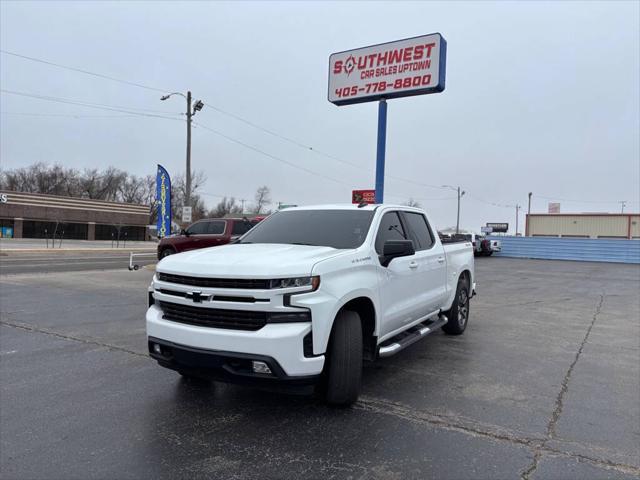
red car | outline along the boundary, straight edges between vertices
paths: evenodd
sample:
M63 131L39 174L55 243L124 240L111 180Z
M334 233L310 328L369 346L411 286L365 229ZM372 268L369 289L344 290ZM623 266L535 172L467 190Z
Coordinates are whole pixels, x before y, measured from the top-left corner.
M265 217L256 217L251 219L243 218L233 218L205 219L197 221L181 231L179 235L174 235L162 238L157 248L157 255L159 260L169 255L186 251L222 245L227 244L238 238L249 230Z

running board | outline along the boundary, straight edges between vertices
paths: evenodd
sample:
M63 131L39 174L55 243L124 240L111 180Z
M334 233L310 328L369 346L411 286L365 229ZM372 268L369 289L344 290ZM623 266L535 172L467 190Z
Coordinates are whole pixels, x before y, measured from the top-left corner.
M390 343L379 347L379 357L383 358L391 356L395 354L445 325L448 321L447 317L443 315L440 315L437 320L428 323L424 322L417 325L403 332L394 338L402 337Z

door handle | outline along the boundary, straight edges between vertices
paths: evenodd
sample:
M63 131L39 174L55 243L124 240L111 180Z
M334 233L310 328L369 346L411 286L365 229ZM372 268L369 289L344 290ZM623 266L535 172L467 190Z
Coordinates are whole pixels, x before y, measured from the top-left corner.
M441 264L445 262L445 258L443 257L438 257L437 259L438 263L442 263Z
M412 269L416 269L418 267L418 263L415 261L413 261L409 263L409 267Z

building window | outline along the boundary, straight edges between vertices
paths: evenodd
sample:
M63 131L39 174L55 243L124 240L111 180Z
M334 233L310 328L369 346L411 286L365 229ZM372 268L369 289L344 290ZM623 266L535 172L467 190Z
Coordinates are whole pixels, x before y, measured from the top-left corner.
M0 219L0 238L14 238L14 219Z
M146 227L142 226L114 225L96 224L95 229L95 240L109 240L122 241L126 240L133 241L144 241L146 234Z
M23 223L23 238L36 238L77 239L86 240L88 235L88 224L74 223L52 222L25 220Z

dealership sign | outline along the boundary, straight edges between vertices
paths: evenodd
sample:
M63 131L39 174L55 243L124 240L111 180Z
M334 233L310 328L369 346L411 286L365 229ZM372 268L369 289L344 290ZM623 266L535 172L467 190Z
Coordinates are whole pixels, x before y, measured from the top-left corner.
M507 223L486 223L486 226L492 228L492 232L495 233L506 233L508 230L509 224Z
M375 197L375 190L371 189L365 190L352 190L352 204L360 204L364 203L369 204L376 204Z
M445 88L446 40L438 33L432 34L331 54L329 61L329 77L328 100L337 105L342 105L409 96L442 92Z

